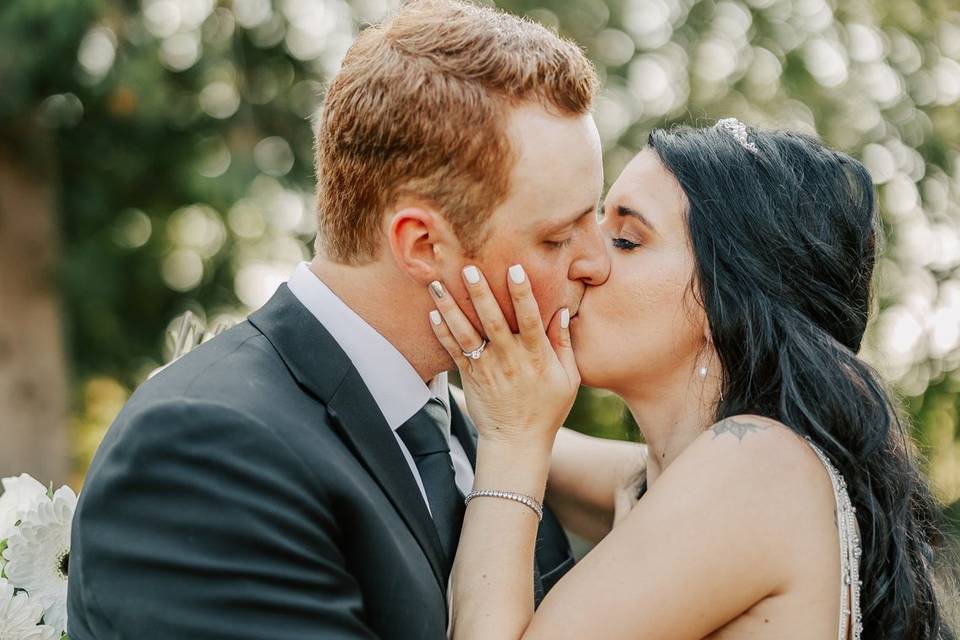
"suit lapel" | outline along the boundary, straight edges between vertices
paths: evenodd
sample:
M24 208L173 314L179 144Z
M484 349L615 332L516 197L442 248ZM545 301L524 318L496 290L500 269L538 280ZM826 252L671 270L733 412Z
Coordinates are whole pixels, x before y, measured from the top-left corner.
M446 592L446 580L442 566L442 548L433 522L415 480L390 428L365 384L347 356L318 320L299 302L286 285L282 285L269 302L249 319L268 339L301 385L323 402L336 430L380 487L406 524L422 549L442 590Z
M406 523L423 550L441 587L445 589L446 579L442 564L443 553L438 534L415 480L391 430L356 370L351 369L344 381L329 403L327 409L334 423L368 471L377 482Z

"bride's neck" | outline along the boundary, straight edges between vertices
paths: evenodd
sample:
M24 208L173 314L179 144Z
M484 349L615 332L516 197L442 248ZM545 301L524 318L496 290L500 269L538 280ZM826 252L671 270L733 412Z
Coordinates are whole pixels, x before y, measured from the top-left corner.
M648 446L647 480L650 484L713 422L713 416L718 389L718 381L709 376L704 380L695 374L690 376L683 374L677 380L649 386L645 385L641 392L624 399Z

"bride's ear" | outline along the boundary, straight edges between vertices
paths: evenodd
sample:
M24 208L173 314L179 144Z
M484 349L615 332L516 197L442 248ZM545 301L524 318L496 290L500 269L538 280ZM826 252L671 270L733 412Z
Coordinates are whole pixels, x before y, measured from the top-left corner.
M389 247L398 265L403 271L423 285L440 278L440 262L450 243L448 225L441 215L430 208L419 204L403 203L386 220L386 234Z

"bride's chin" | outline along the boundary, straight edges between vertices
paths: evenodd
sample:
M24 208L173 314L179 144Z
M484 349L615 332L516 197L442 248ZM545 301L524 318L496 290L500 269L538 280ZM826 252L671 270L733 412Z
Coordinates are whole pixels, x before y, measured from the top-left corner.
M579 314L571 318L570 329L571 342L578 365L582 370L584 366L588 369L594 366L595 362L601 354L597 352L599 347L604 347L603 343L597 341L596 325L590 324L585 324ZM602 362L596 364L602 366Z
M603 388L607 381L606 376L609 363L605 367L602 344L598 344L590 339L582 330L578 332L574 323L577 318L571 319L571 339L575 357L581 378L581 384L587 386L598 388Z
M586 368L580 368L580 374L581 378L580 383L581 385L595 389L605 389L604 384L608 381L601 376L596 375L592 368L588 367Z
M586 366L580 366L579 370L581 386L588 387L594 390L607 391L605 392L616 393L613 387L619 388L609 374L601 365L595 367L587 363Z
M581 384L588 386L592 386L590 382L595 376L590 374L595 370L592 357L591 359L588 351L581 347L578 347L574 339L573 344L574 354L581 379Z

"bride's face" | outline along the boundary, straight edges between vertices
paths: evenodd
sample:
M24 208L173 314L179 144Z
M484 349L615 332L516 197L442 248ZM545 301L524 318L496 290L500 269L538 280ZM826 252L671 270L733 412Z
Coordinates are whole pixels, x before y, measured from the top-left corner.
M677 181L662 164L653 149L645 149L630 162L611 188L605 200L600 227L607 241L611 259L610 277L603 285L587 288L581 303L579 315L571 324L572 338L583 383L589 386L608 389L623 396L652 393L695 370L698 355L706 340L706 318L702 308L695 300L690 286L694 271L694 259L686 226L686 199Z

